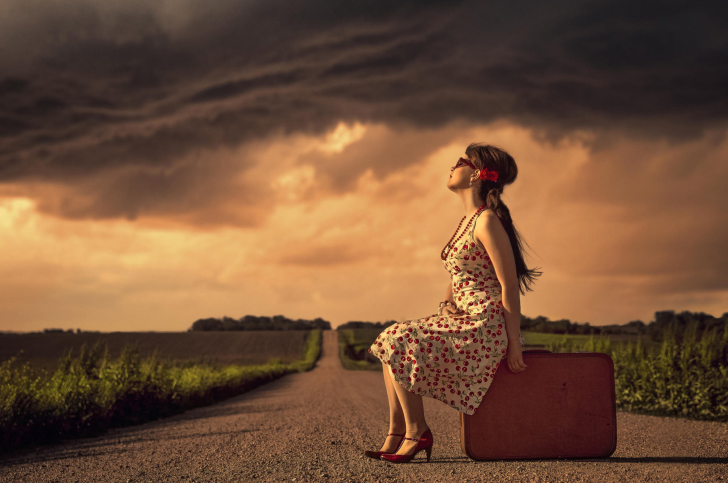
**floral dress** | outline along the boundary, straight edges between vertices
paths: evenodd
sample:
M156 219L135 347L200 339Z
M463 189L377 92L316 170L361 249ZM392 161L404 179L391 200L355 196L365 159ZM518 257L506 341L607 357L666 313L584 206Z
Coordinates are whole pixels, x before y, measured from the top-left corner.
M502 289L489 256L474 240L474 229L481 212L474 221L469 233L456 243L443 263L451 275L453 296L457 307L465 312L444 316L432 315L391 325L382 332L368 350L391 368L392 378L409 391L437 399L468 415L472 415L480 404L502 359L506 356L508 343L502 297ZM522 335L519 342L524 345Z

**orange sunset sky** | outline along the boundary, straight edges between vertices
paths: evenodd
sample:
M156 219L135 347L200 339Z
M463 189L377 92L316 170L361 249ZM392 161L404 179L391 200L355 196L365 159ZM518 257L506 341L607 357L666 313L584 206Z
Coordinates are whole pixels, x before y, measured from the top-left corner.
M652 320L655 310L696 311L719 316L728 310L728 194L728 107L726 101L728 40L711 8L652 12L631 2L568 2L520 4L462 2L335 4L328 2L90 2L73 0L6 4L0 25L0 330L29 331L51 327L109 331L186 331L197 318L254 315L328 319L334 327L350 320L401 320L434 314L450 280L439 255L465 213L460 199L445 187L451 168L471 141L492 144L509 151L519 166L518 179L502 195L525 242L527 266L544 271L521 301L522 314L600 325Z

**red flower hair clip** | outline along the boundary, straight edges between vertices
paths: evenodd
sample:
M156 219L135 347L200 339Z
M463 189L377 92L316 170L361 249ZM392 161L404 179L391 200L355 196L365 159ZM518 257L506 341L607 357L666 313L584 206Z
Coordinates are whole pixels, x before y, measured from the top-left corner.
M498 173L494 170L490 170L486 168L484 168L480 171L479 178L482 180L486 180L497 181L498 179Z

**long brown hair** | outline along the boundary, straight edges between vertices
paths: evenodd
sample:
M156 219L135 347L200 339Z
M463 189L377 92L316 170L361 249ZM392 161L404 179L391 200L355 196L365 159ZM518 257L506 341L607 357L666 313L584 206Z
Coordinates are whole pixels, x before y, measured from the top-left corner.
M535 269L528 269L524 260L523 238L515 227L508 208L500 196L505 186L514 182L518 173L517 166L513 157L504 150L494 146L480 143L471 143L464 152L471 162L479 169L485 168L496 171L498 175L497 181L487 180L481 180L478 194L488 207L497 214L509 237L514 255L520 291L524 295L526 290L532 290L530 286L536 277L540 276L542 272Z

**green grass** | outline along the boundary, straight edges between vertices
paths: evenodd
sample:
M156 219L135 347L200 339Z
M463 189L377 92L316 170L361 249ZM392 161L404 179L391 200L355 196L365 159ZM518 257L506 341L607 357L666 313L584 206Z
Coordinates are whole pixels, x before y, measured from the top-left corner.
M665 331L662 342L644 341L642 336L572 335L522 332L526 343L524 350L542 348L558 353L582 351L608 353L614 362L617 409L647 414L682 417L705 420L728 421L728 327L720 327L706 330L698 336L697 322L687 326L683 340L678 340L673 329ZM339 338L340 355L343 367L353 370L381 370L381 362L372 363L360 358L361 348L365 351L381 331L368 329L348 329L340 331Z
M70 349L77 354L83 344L90 348L97 342L108 348L111 357L118 358L126 345L135 345L139 350L140 357L147 358L156 352L157 356L167 358L182 363L203 363L212 362L227 365L262 365L276 357L285 363L299 360L308 334L308 330L275 330L235 331L148 332L64 333L40 333L0 334L0 363L17 354L17 363L28 362L38 376L56 371L59 362Z
M364 328L362 329L344 329L338 330L339 357L343 367L348 370L382 370L381 362L375 356L368 354L367 350L383 329L377 329Z
M50 377L36 376L27 363L20 365L14 357L0 363L0 453L36 444L56 442L63 438L98 435L110 428L136 424L176 414L188 409L210 404L242 393L290 373L306 371L314 367L321 353L322 330L311 330L304 346L303 359L288 364L276 359L262 365L222 365L215 363L177 362L154 355L142 360L137 347L129 345L125 347L118 359L112 361L107 350L102 354L100 344L95 344L89 351L83 345L79 356L74 358L68 353Z
M526 342L524 350L533 349L547 349L553 352L561 351L563 349L568 352L571 346L586 344L590 340L596 337L592 335L576 334L559 334L522 331L522 334ZM649 340L645 340L637 335L632 335L621 334L617 335L606 335L596 336L597 340L603 340L608 339L612 345L626 345L630 343L635 343L639 340L642 340L642 344L652 348L659 347L660 343Z

